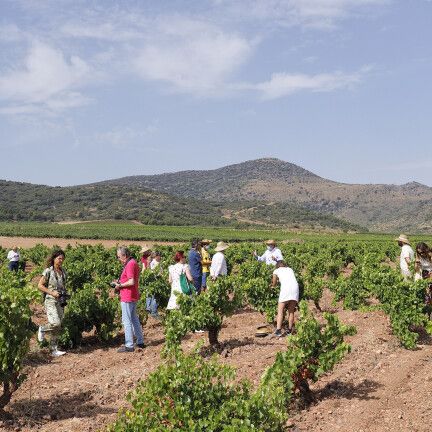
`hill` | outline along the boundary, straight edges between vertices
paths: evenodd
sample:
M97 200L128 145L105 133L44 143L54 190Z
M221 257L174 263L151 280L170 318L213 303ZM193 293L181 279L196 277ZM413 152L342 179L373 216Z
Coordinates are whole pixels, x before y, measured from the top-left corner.
M330 215L324 215L297 205L285 205L282 212L275 206L269 206L265 203L248 202L227 204L172 195L162 192L154 191L132 184L98 184L69 187L53 187L6 181L0 181L0 221L59 221L78 220L84 221L95 220L135 220L147 225L204 226L229 226L233 227L258 225L284 226L298 228L344 230L358 231L360 227ZM264 213L262 207L268 207Z
M335 182L318 176L294 164L271 158L265 158L246 162L208 171L186 171L148 176L134 176L103 182L102 184L135 186L139 188L143 187L184 197L191 197L228 203L245 201L290 204L340 218L373 230L384 231L432 232L432 188L416 182L399 185L373 184L349 184Z

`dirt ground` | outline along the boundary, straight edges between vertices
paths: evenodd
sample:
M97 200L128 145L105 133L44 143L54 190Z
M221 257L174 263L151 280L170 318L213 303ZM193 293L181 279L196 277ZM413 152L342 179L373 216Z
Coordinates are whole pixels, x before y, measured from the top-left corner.
M432 339L423 335L417 350L409 351L401 348L390 330L388 318L381 312L359 312L343 311L331 306L331 293L325 292L322 309L336 311L343 323L357 326L357 334L348 338L353 351L329 373L312 386L316 402L308 409L292 413L289 422L292 431L342 431L347 432L430 431L432 422ZM125 395L136 386L138 380L143 379L161 363L160 352L163 345L163 332L159 322L150 319L145 327L146 349L120 355L116 351L123 341L121 337L108 346L100 345L89 335L81 348L69 352L61 358L51 359L47 352L39 350L34 342L27 363L28 378L14 396L8 408L14 421L0 423L0 430L15 431L78 431L82 432L100 430L115 419L118 409L127 406ZM220 356L222 361L235 367L239 377L251 379L256 385L267 366L273 362L277 352L286 348L286 339L254 338L255 328L264 321L260 314L249 310L242 310L225 321L219 340L226 345ZM197 341L207 336L193 333L184 342L184 348L192 348ZM34 321L39 322L44 320L43 310L38 305Z
M182 244L178 242L165 242L161 241L155 242L150 241L114 240L81 239L46 238L28 237L12 237L0 236L0 246L6 249L16 246L20 248L30 248L38 244L42 244L49 247L58 246L64 249L68 244L74 247L78 245L94 245L101 244L105 247L111 247L124 244L129 245L133 244L141 246L145 245L151 247L155 245L171 245Z

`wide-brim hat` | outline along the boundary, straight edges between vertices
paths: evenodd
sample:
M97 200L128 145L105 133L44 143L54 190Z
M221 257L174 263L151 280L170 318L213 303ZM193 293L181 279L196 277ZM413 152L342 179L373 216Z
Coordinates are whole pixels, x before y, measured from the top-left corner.
M264 243L267 245L276 245L276 244L275 240L271 239L269 240L268 240Z
M258 326L256 331L255 334L256 337L265 337L272 333L273 332L273 328L269 325L265 324L267 325L262 325Z
M400 234L402 235L398 235L400 236L394 240L399 241L405 244L411 245L410 244L410 243L407 236L403 234Z
M201 244L207 245L213 242L211 241L213 240L207 239L203 239L202 241L201 239Z
M216 247L215 250L216 252L220 252L228 248L229 246L228 244L222 241L220 242L218 242Z
M143 245L140 251L141 255L142 254L146 252L151 251L151 248L146 245Z

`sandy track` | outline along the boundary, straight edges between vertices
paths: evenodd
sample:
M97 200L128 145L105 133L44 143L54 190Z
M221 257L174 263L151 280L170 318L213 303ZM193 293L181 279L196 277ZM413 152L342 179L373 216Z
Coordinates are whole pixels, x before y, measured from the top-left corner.
M146 245L150 247L154 245L170 245L183 244L179 242L147 241L117 240L108 240L86 239L74 239L52 238L22 237L12 237L0 236L0 246L7 249L16 246L23 248L30 248L38 244L43 244L49 247L56 246L63 248L70 244L71 246L75 246L79 244L84 245L94 245L101 244L106 247L111 247L124 244L128 245L133 244L142 246Z

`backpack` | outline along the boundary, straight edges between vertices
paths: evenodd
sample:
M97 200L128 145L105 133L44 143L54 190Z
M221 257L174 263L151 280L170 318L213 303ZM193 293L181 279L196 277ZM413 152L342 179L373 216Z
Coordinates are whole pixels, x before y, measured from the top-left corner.
M183 271L180 275L180 286L183 294L190 295L194 292L195 292L195 289L192 283L190 283L186 276L185 272Z

